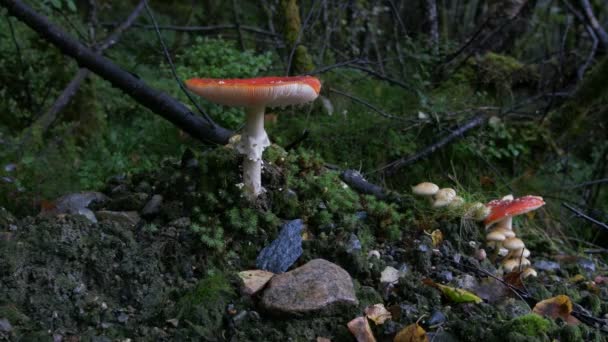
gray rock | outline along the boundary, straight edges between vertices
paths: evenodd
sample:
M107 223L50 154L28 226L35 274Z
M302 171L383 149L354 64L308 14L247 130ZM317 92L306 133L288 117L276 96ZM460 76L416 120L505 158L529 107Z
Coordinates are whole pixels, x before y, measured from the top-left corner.
M535 269L543 271L554 271L560 269L560 264L556 262L552 261L542 260L536 260L533 265Z
M448 283L452 281L453 279L453 274L451 271L445 270L439 273L438 277L441 282Z
M5 332L7 333L12 331L12 326L8 320L8 319L3 318L1 319L0 320L0 330L1 332Z
M350 254L360 252L362 248L361 242L355 234L351 234L346 244L346 252Z
M427 322L429 326L433 326L440 325L446 322L447 321L447 317L440 311L437 310L432 313Z
M586 258L579 258L577 262L579 266L587 272L595 272L596 268L596 267L595 263L591 260Z
M160 208L162 204L163 199L162 195L156 194L157 195L153 195L151 199L147 202L141 212L142 217L147 218L151 218L155 216L160 212Z
M132 227L136 225L140 220L138 213L133 211L111 211L103 210L101 211L97 211L96 214L97 218L101 221L109 221L130 226Z
M356 297L352 280L349 274L339 266L323 259L314 259L302 266L286 273L277 275L272 278L263 294L260 302L263 308L274 314L304 315L313 313L326 314L331 314L341 307L355 305L359 305Z
M304 226L302 219L297 219L288 222L284 225L276 239L268 246L261 251L256 260L256 264L257 268L275 273L283 273L303 254L301 233Z
M81 192L79 193L68 194L59 198L54 201L54 208L44 212L43 215L57 215L61 214L82 215L93 222L97 221L94 214L87 208L94 202L105 203L108 199L105 195L99 192Z

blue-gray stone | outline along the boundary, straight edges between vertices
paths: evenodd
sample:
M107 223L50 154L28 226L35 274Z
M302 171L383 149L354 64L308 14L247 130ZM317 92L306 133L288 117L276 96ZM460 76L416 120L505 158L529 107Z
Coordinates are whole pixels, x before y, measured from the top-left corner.
M355 215L358 219L362 221L366 220L368 216L367 212L363 211L357 211L355 214Z
M289 267L293 265L296 261L303 253L301 233L304 226L302 219L295 219L284 224L277 238L271 244L267 246L261 251L256 260L256 264L257 268L275 273L281 273L286 271Z
M554 271L560 269L560 264L556 262L552 261L542 260L538 260L534 262L534 266L537 270L546 271Z
M346 248L346 252L351 254L356 252L360 252L362 248L361 242L355 234L351 234L348 241L347 240Z
M595 272L596 267L595 263L591 260L586 258L579 258L578 261L578 265L586 271L589 272Z

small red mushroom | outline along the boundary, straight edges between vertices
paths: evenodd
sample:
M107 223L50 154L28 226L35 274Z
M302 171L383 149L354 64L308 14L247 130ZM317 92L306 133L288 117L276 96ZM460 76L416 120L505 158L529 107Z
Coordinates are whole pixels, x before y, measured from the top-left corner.
M490 209L490 214L485 218L484 223L486 228L496 223L500 225L501 228L512 229L511 222L512 217L526 213L533 210L537 209L545 204L542 197L530 195L513 199L508 199L493 200L485 205Z
M220 79L198 78L190 79L185 82L189 90L211 102L228 106L238 106L245 107L247 116L244 131L241 136L240 142L237 147L238 151L246 156L243 165L243 181L246 192L252 200L264 191L261 185L262 152L270 143L264 128L264 115L265 107L271 107L301 104L312 101L319 95L321 85L319 79L308 76L297 76L295 77L265 77L246 79Z

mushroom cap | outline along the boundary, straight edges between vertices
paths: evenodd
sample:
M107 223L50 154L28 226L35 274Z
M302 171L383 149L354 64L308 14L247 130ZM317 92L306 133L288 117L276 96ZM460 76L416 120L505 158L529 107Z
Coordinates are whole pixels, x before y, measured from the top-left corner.
M460 196L455 196L451 202L449 203L449 207L454 208L460 208L463 204L464 206L465 200Z
M522 277L525 278L530 277L528 276L537 277L538 274L537 273L533 268L526 268L522 273Z
M493 231L493 232L488 233L486 236L486 240L490 241L494 241L499 242L503 241L506 239L505 235L500 232Z
M211 102L228 106L258 107L267 107L282 106L300 104L312 101L318 97L321 86L320 82L317 78L309 76L295 76L293 77L264 77L244 79L227 79L195 78L187 80L185 83L189 90Z
M435 184L430 182L422 182L412 187L412 192L417 195L422 195L427 196L434 195L439 191L439 187Z
M484 223L487 227L507 217L511 217L523 214L536 209L544 205L545 203L542 197L529 195L523 197L512 199L503 199L490 201L486 206L490 209L490 214L485 218Z
M510 238L509 238L504 241L503 242L503 247L509 250L509 251L518 250L525 248L525 245L521 239L514 237Z
M434 196L435 202L433 203L433 207L442 207L446 206L451 203L456 196L456 192L454 189L450 188L441 188Z
M503 228L496 228L491 231L493 232L498 232L504 235L506 239L507 238L511 238L515 237L515 233L511 230Z
M502 267L506 273L511 272L516 268L520 266L520 263L518 259L508 259L504 261L503 260Z
M527 248L523 248L523 249L512 250L507 256L509 258L519 258L524 257L522 258L527 258L529 257L531 253Z

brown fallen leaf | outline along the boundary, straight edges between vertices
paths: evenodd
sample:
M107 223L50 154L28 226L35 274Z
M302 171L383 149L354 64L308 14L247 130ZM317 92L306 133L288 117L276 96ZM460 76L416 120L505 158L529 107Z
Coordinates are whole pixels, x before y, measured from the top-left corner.
M393 342L430 342L425 330L417 323L414 323L407 326L400 331L394 338Z
M546 299L537 303L533 309L533 312L540 315L545 317L554 319L561 318L569 324L572 325L576 325L580 323L580 321L571 315L573 309L573 305L571 300L568 296L564 295L558 295L558 296Z
M253 295L261 290L270 280L274 275L274 273L268 271L262 270L248 270L246 271L242 271L238 273L239 276L242 281L241 288L241 292L246 295Z
M372 333L371 328L366 317L360 316L350 321L347 325L349 330L353 335L356 338L357 342L376 342L376 340Z
M375 305L368 306L365 310L366 317L373 321L377 325L381 325L387 320L391 319L392 317L391 313L385 308L383 304L373 304Z
M520 271L516 269L517 270L508 273L503 276L503 280L508 284L512 285L514 287L519 289L523 289L524 287L522 280L522 272L524 271Z

